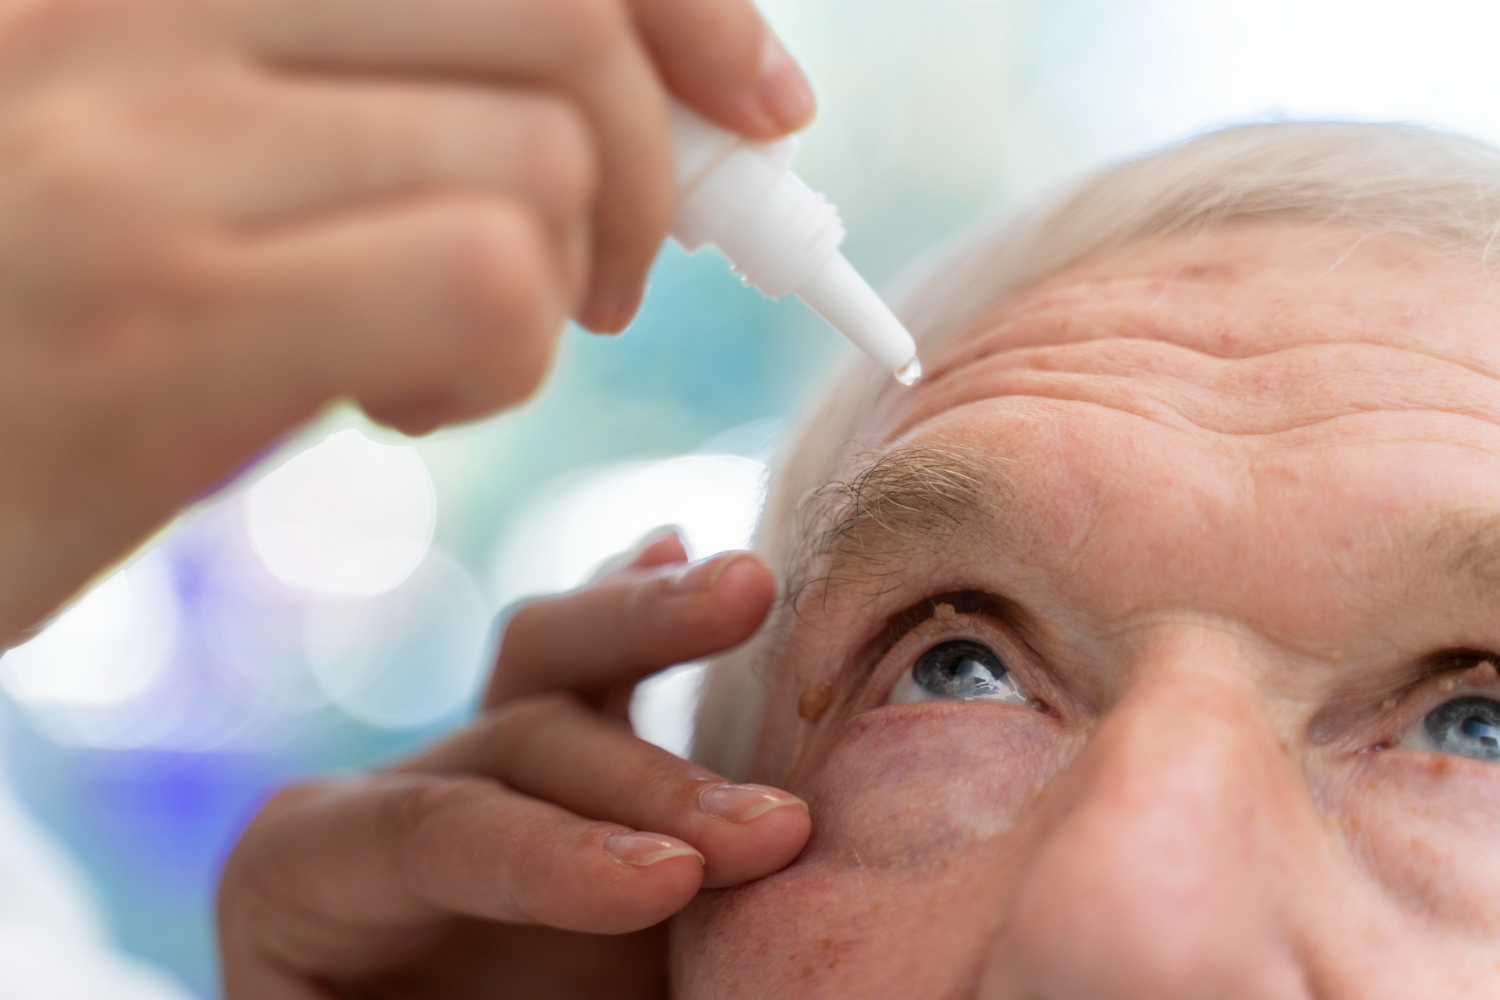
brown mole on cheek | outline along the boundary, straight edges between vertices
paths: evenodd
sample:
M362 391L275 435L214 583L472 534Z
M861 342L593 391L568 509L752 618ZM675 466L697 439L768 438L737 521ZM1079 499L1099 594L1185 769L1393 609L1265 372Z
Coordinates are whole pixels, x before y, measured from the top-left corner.
M798 706L798 713L801 718L810 722L815 722L823 716L833 700L833 686L827 682L816 682L806 688L799 699Z

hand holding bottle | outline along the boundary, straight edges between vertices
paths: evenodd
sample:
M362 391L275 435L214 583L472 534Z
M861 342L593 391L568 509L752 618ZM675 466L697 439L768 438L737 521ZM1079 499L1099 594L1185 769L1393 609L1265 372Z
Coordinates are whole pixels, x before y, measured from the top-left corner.
M540 384L567 316L598 330L619 330L636 310L648 266L669 228L674 203L668 93L727 128L766 139L803 124L813 110L807 84L747 0L13 0L0 7L0 455L0 649L261 449L334 398L353 398L377 419L417 432L523 400Z

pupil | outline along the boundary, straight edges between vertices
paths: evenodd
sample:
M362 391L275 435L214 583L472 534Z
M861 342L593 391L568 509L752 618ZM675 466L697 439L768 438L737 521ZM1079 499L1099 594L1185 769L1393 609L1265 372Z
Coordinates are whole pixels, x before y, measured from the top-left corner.
M971 641L957 640L940 644L921 656L914 668L914 678L922 688L934 694L964 699L990 697L1002 692L1001 679L1006 676L1007 670L995 654L985 646Z
M965 680L972 680L993 681L993 675L983 664L971 659L963 659L958 665L954 671L958 678Z
M1470 716L1461 723L1461 730L1464 736L1478 741L1481 745L1491 748L1500 748L1500 728L1493 725L1478 717Z

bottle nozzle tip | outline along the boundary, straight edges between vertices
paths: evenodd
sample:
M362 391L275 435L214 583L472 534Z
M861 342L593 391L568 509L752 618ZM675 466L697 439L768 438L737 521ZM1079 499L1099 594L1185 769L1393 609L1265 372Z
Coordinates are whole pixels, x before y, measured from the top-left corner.
M896 380L907 387L914 384L921 378L922 368L919 358L914 356L908 363L895 373Z

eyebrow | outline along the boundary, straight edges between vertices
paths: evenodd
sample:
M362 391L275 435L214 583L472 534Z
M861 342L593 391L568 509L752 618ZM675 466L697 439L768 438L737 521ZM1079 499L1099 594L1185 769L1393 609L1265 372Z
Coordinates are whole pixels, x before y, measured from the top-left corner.
M1500 590L1500 511L1483 508L1467 508L1444 512L1438 519L1428 538L1429 549L1436 553L1444 566L1455 576L1469 581L1481 590L1486 592Z
M1007 505L1017 493L1008 478L1000 477L959 450L926 446L897 449L866 459L853 477L828 483L811 494L804 508L802 557L791 590L796 595L817 583L828 589L857 580L879 582L899 573L901 557L925 539L952 537L974 526L998 505ZM826 570L821 577L811 577L814 567Z

